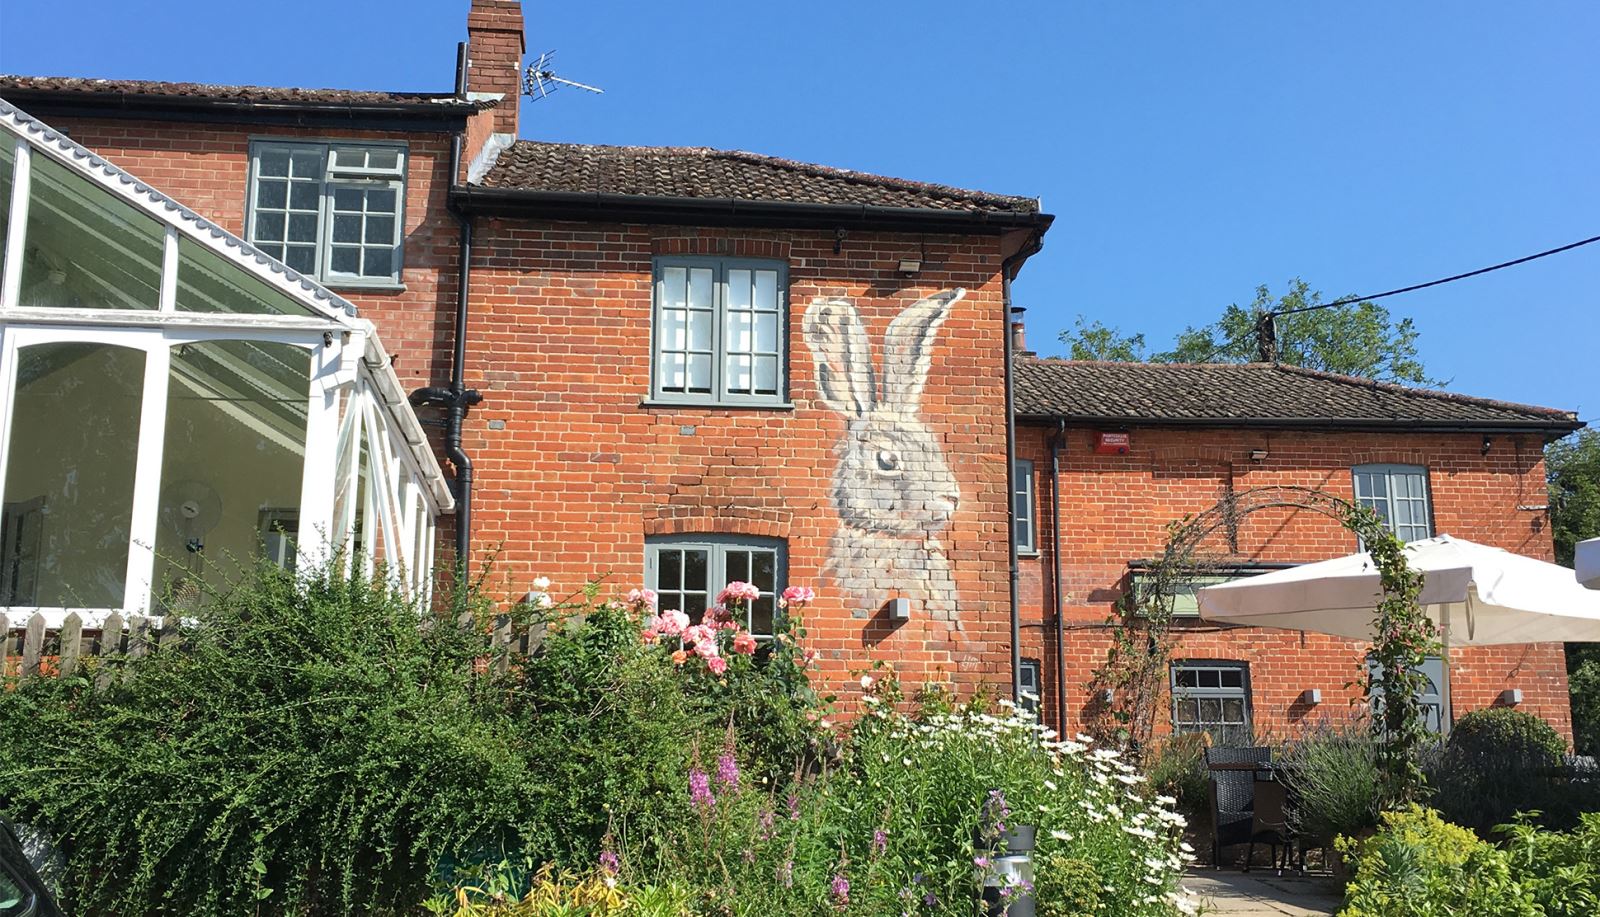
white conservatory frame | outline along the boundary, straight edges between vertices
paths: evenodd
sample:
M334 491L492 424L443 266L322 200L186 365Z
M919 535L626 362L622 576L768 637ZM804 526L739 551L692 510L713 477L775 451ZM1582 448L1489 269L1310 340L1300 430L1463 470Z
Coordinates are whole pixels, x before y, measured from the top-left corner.
M59 626L69 612L76 612L91 627L109 614L151 614L170 360L175 346L208 341L255 341L300 346L310 351L297 538L297 564L303 569L323 564L337 548L372 572L381 562L388 578L407 595L426 601L431 583L437 516L454 511L453 498L439 464L371 322L358 316L352 304L141 182L1 99L0 142L14 149L13 179L6 232L0 302L0 490L7 480L20 347L61 342L113 345L143 352L145 361L124 597L118 608L0 607L15 622L42 611L48 626ZM165 231L158 310L24 307L20 297L33 159L46 157L155 219ZM176 304L180 238L199 245L303 309L304 315L178 311ZM361 446L366 445L369 486L358 488ZM362 508L350 496L364 493Z

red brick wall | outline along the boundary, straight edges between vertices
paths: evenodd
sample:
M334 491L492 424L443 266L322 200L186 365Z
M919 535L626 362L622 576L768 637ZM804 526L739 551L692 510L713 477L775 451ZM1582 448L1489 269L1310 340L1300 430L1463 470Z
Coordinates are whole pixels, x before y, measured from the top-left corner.
M1435 531L1551 560L1553 549L1545 513L1517 508L1545 503L1542 441L1534 436L1496 435L1487 454L1480 434L1305 433L1280 431L1132 429L1132 450L1125 456L1093 454L1093 430L1069 427L1061 462L1061 546L1068 728L1081 727L1089 698L1084 688L1109 646L1104 622L1125 582L1128 561L1158 557L1165 545L1167 524L1212 507L1230 485L1235 492L1268 485L1316 487L1350 500L1353 465L1369 463L1417 464L1428 467ZM1344 687L1357 677L1365 649L1360 643L1326 636L1268 629L1218 629L1199 622L1184 625L1177 657L1248 661L1254 721L1258 733L1285 735L1306 722L1348 715L1360 689ZM1562 645L1531 645L1459 649L1452 652L1453 707L1457 713L1492 705L1505 687L1523 690L1523 709L1545 718L1570 737L1570 711ZM1054 723L1055 645L1051 602L1049 439L1055 430L1026 426L1019 430L1018 456L1036 462L1040 555L1022 561L1023 656L1041 659L1049 721ZM1308 509L1274 508L1247 516L1239 528L1237 560L1248 562L1306 562L1354 552L1356 540L1334 520ZM1321 688L1323 703L1312 709L1296 701L1307 688ZM1267 459L1257 464L1248 457L1254 449L1267 449ZM1228 546L1219 537L1206 547L1223 552Z
M981 679L999 687L1009 680L1008 662L1002 359L1004 342L999 239L851 234L835 255L833 233L758 231L727 232L630 225L545 224L480 220L474 256L469 377L486 396L471 418L465 444L477 468L474 539L479 550L499 549L494 575L513 593L546 574L562 589L576 589L593 576L609 573L607 591L625 590L643 577L646 536L671 533L743 533L787 539L789 582L815 585L820 597L807 622L827 683L836 687L875 659L893 660L911 681L948 678L969 689ZM956 622L933 620L918 607L903 624L853 611L821 573L838 521L829 486L845 421L818 401L811 353L801 336L801 315L815 296L846 297L858 306L879 361L888 321L921 297L958 285L971 291L952 311L939 333L920 414L939 442L962 491L962 503L941 538L955 571L960 603ZM785 259L790 267L788 352L793 410L648 407L652 255L708 253ZM925 247L924 272L902 279L894 266Z
M249 142L257 138L406 141L409 157L405 204L403 290L372 290L353 287L332 287L376 323L403 385L409 389L444 380L448 375L454 301L457 242L455 224L446 209L450 135L220 125L61 118L48 122L126 171L242 238L248 195Z

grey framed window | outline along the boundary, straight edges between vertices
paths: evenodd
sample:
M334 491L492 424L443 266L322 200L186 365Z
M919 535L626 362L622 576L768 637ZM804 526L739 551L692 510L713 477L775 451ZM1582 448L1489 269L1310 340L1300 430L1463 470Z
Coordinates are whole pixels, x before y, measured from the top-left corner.
M1446 731L1443 697L1440 688L1446 676L1443 658L1438 656L1427 656L1414 671L1420 672L1426 680L1417 697L1422 712L1424 728L1431 733L1441 734ZM1374 689L1371 695L1372 714L1375 718L1381 717L1383 693L1377 682L1382 673L1382 666L1369 657L1367 661L1368 668L1374 680Z
M407 153L405 145L283 141L252 142L247 237L252 244L298 271L327 283L346 285L390 285L399 283L401 275L404 191Z
M1198 592L1203 587L1225 583L1271 571L1289 567L1293 564L1264 563L1226 567L1211 573L1192 573L1167 582L1165 594L1170 601L1169 615L1173 618L1199 619ZM1133 596L1142 600L1158 589L1159 581L1155 572L1142 568L1131 571L1129 581ZM1142 604L1138 613L1143 615L1147 613Z
M783 404L787 397L786 361L788 268L783 262L736 258L662 257L654 261L651 399L677 402L723 404Z
M1226 746L1248 746L1252 741L1250 694L1247 663L1227 661L1193 660L1172 663L1171 674L1174 734L1208 733L1216 745Z
M1042 694L1042 669L1040 661L1036 659L1021 659L1019 671L1019 679L1022 697L1017 701L1021 708L1036 715L1039 711Z
M773 637L777 609L776 602L784 587L786 555L785 543L779 539L701 534L649 538L646 544L646 585L657 592L660 610L681 610L688 614L692 623L700 623L706 609L715 603L715 597L728 583L740 581L754 584L760 591L760 597L752 603L742 624L758 639Z
M1431 511L1427 470L1423 466L1386 464L1357 465L1353 470L1354 494L1357 504L1372 508L1384 523L1403 541L1409 542L1432 537Z
M1038 552L1036 527L1034 463L1030 460L1018 459L1014 463L1013 482L1013 494L1015 537L1018 552L1031 554Z

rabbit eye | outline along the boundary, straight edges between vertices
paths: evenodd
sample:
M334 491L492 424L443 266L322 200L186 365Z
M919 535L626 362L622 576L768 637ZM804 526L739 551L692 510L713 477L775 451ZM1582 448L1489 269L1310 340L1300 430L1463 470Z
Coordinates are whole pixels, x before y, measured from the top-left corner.
M899 471L899 462L898 457L895 453L884 450L878 450L876 453L876 460L878 468L883 472L888 473L895 473Z

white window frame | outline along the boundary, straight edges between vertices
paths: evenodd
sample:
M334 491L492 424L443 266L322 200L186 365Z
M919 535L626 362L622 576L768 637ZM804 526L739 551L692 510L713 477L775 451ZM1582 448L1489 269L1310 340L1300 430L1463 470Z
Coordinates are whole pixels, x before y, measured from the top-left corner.
M1038 540L1038 528L1036 516L1036 487L1034 462L1027 459L1015 459L1013 475L1013 496L1014 532L1018 554L1035 555L1039 553Z
M321 156L321 176L318 206L316 262L310 275L331 286L392 288L401 284L403 275L407 167L409 162L408 145L403 142L319 141L272 137L251 139L245 230L247 240L256 245L276 245L281 243L257 241L256 216L261 177L259 170L262 151L281 147L292 154L296 150L316 150ZM331 267L333 247L334 189L339 186L355 186L363 189L390 188L396 195L393 241L393 269L388 276L373 276L333 271ZM374 150L396 151L398 164L392 169L374 169L336 165L340 150Z
M787 544L781 539L740 535L692 534L682 535L653 536L646 539L646 560L645 581L648 588L659 591L659 553L662 549L677 550L697 550L707 552L707 608L712 607L718 592L727 585L727 553L731 551L765 551L774 553L773 629L778 630L781 611L777 601L786 586L787 570ZM739 623L747 630L751 628L751 609L746 608L745 620ZM773 634L752 632L758 641L772 640Z
M771 259L699 256L658 256L653 259L652 276L651 347L649 399L653 402L712 406L789 407L789 278L787 262ZM713 307L711 353L711 383L709 392L672 392L661 389L659 374L662 346L664 271L672 267L709 269L713 271ZM726 386L726 362L729 355L726 344L728 272L733 270L764 270L777 272L777 366L776 391L773 395L729 392Z
M1403 464L1376 463L1353 466L1352 483L1355 504L1376 510L1381 502L1386 513L1380 513L1390 531L1407 542L1433 537L1434 532L1432 510L1430 477L1426 466ZM1423 528L1420 538L1401 534L1397 509L1402 501L1415 505L1420 504L1422 525L1411 524L1409 528ZM1421 497L1401 497L1396 495L1397 479L1421 480ZM1381 475L1385 482L1385 493L1382 497L1363 492L1365 475L1368 480Z
M1211 728L1240 728L1246 740L1253 734L1253 709L1249 662L1233 660L1183 659L1173 661L1170 666L1171 723L1174 734L1210 733L1214 739L1218 738ZM1220 720L1211 723L1201 718L1192 723L1180 722L1179 705L1186 700L1241 700L1243 721L1239 725ZM1223 686L1219 675L1219 686L1179 686L1180 672L1238 672L1240 686Z

